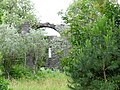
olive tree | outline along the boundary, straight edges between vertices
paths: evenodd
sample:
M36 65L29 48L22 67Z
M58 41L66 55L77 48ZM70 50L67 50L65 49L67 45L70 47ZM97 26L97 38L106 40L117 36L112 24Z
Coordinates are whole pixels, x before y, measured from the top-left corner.
M31 28L30 32L23 36L23 35L18 33L16 29L14 27L10 27L7 25L1 25L0 28L0 39L1 37L0 44L0 50L3 56L2 63L3 67L4 65L4 70L6 74L8 77L9 79L9 74L10 70L13 65L19 64L23 66L26 66L27 59L26 54L27 56L28 52L32 52L30 56L29 61L32 57L32 62L34 63L34 67L36 67L38 65L38 61L42 60L43 57L45 57L46 53L45 51L47 46L47 42L44 38L43 33L42 35L41 31L36 31L32 29Z

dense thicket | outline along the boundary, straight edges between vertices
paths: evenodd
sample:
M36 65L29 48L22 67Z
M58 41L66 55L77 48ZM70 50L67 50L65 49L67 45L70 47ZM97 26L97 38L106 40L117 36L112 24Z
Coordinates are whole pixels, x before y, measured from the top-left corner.
M72 77L72 80L70 85L71 89L76 90L119 90L120 88L120 37L120 32L119 23L120 9L119 5L113 3L108 1L109 0L75 0L73 4L71 4L64 16L63 19L64 19L66 23L70 25L70 29L67 33L69 37L69 41L71 42L72 46L71 52L70 52L68 57L63 60L63 64L66 70L68 75Z
M26 66L27 60L26 62L27 58L27 53L28 55L30 51L31 52L30 54L32 59L35 66L32 67L37 67L38 63L39 65L43 65L39 63L42 63L43 58L46 56L46 52L47 42L44 38L44 37L41 32L41 31L30 30L30 32L23 36L23 35L18 33L16 29L14 27L4 26L6 25L1 25L0 28L0 39L1 37L0 44L0 51L2 54L2 59L1 63L4 67L4 69L5 73L9 74L10 70L12 67L13 66L17 64L24 66Z
M37 20L34 14L34 9L33 5L30 0L0 0L0 53L1 53L0 55L2 58L0 62L0 70L2 70L3 74L1 74L7 77L5 78L10 78L10 76L14 76L13 73L16 74L20 70L24 69L28 66L31 69L35 71L39 67L40 67L45 64L44 63L46 58L47 53L46 52L47 45L47 41L43 35L44 34L40 31L42 30L37 31L29 27L25 27L24 29L25 24L23 23L28 23L28 25L30 24L31 26L36 23ZM29 30L25 33L21 33L25 29ZM15 70L12 70L13 69Z

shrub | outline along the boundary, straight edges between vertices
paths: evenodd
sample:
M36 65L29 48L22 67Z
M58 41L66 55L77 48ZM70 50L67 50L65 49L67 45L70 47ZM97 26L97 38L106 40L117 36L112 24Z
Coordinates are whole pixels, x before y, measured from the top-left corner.
M37 71L35 75L34 74L33 78L39 80L39 79L52 78L61 78L65 77L64 73L62 73L57 69L51 70L53 69L45 69L43 66L41 69Z
M13 67L12 68L10 71L10 75L11 77L17 79L22 78L26 77L24 78L31 77L31 73L32 74L30 70L28 68L18 65L16 65Z
M9 74L12 67L17 64L23 64L21 65L25 64L31 68L38 69L37 68L39 64L39 68L40 67L41 67L40 65L44 65L44 63L45 61L44 58L46 56L46 52L45 52L47 45L47 41L44 37L41 31L39 30L40 31L32 30L31 28L30 33L27 33L24 37L24 39L22 35L21 37L21 34L17 32L17 29L13 27L9 27L8 25L0 25L0 51L2 54L2 56L4 60L0 59L0 63L2 61L1 65L0 66L3 66L4 72L4 76L5 74L6 78L9 78L10 77ZM27 63L31 63L32 65L31 66ZM31 58L31 62L30 62L29 58ZM1 59L1 54L0 57ZM43 60L44 60L43 62L42 60ZM35 64L35 68L34 67Z
M0 78L0 90L10 90L8 86L9 85L8 81L3 78Z
M71 86L70 84L71 89L76 90L119 90L120 86L120 36L120 26L119 28L120 23L115 23L117 18L117 22L119 21L118 18L120 15L120 8L119 6L109 2L109 3L103 2L103 0L96 0L96 1L92 0L76 0L68 10L67 13L67 17L66 21L70 24L70 30L68 31L69 37L69 41L71 42L72 46L71 52L70 52L68 57L63 60L63 64L65 67L68 75L72 77ZM101 12L103 11L99 12L98 8L95 8L97 4L96 5L93 4L97 1L102 2L97 5L105 6L105 10L110 12L106 13L108 14ZM109 10L113 9L112 12L110 11ZM98 16L97 16L93 14L98 14ZM104 0L106 1L108 2L108 0Z

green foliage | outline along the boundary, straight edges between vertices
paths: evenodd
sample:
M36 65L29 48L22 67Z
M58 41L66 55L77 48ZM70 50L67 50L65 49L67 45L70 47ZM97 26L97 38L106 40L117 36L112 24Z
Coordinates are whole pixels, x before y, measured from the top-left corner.
M58 69L50 70L52 69L45 69L44 67L39 70L38 71L36 74L37 76L41 78L41 77L44 78L60 78L65 74L61 73Z
M36 71L36 73L33 73L29 68L25 67L24 67L21 65L16 65L12 67L10 71L10 74L11 78L18 79L20 80L21 79L38 80L40 80L50 78L60 78L58 79L62 78L66 78L65 77L64 73L62 73L58 70L56 69L52 70L50 69L46 69L43 67L39 70Z
M120 87L120 76L119 78L120 72L120 60L119 62L120 56L120 47L119 49L120 41L120 31L119 24L115 25L117 20L115 15L115 13L119 14L116 16L119 16L120 14L119 12L120 8L116 5L110 2L102 2L103 7L106 8L104 12L99 9L94 3L96 2L92 0L91 1L87 0L76 0L70 7L67 12L65 17L64 18L69 25L70 23L70 29L68 32L69 37L70 35L69 41L71 42L72 46L71 52L70 52L68 57L65 58L62 62L63 65L66 70L68 75L72 77L73 81L71 81L71 86L70 84L71 89L76 90L118 90ZM108 6L112 9L114 14L111 14L114 16L109 16L107 15L112 13L111 12L105 13L105 11L109 10ZM115 11L114 9L115 6L116 7ZM114 7L110 6L113 5ZM92 14L92 19L91 17Z
M43 66L41 69L36 72L37 73L33 75L35 76L31 77L31 79L38 80L45 80L49 78L53 78L54 80L54 78L59 79L63 79L64 77L64 79L68 77L62 72L61 72L57 69L51 70L53 69L45 69Z
M13 67L14 65L18 64L22 65L21 64L25 66L27 62L29 53L31 57L35 67L33 68L36 69L44 64L45 60L44 61L46 54L45 49L46 51L47 44L46 40L45 40L43 35L40 30L38 31L32 30L31 28L30 32L25 35L24 36L17 32L20 31L21 24L26 23L28 22L31 26L35 24L37 22L36 18L34 14L34 7L30 0L0 0L0 36L0 52L2 52L3 57L1 61L2 70L6 76L9 76L10 71Z
M19 25L25 22L29 22L29 23L33 24L37 21L36 20L34 13L33 14L34 9L33 5L30 0L3 0L1 1L0 2L0 9L1 13L0 15L0 19L2 22L2 23L6 24L10 24L10 26L13 25L18 27ZM1 18L2 15L2 20ZM2 12L3 11L5 12Z
M2 20L3 12L0 8L0 24L2 24Z
M24 67L21 65L16 65L12 67L10 71L10 76L13 78L17 79L24 78L31 77L32 73L29 68L25 67Z
M2 65L2 62L3 56L1 52L0 53L0 76L1 78L3 74L2 67L3 69Z
M0 90L10 90L8 86L9 85L8 81L3 78L0 78Z
M25 78L17 80L13 79L10 81L10 83L9 87L12 88L14 89L12 90L28 90L29 87L29 90L69 90L69 88L67 86L67 81L68 77L63 73L57 72L56 76L51 77L41 78L39 75L38 79L33 79L35 80L31 79L33 80L29 79L25 79Z
M2 62L3 67L4 65L4 71L5 73L9 73L11 68L16 64L19 64L26 65L26 56L28 52L32 52L33 58L34 56L34 61L33 61L35 64L37 66L39 62L46 54L45 50L46 50L47 45L47 41L45 40L43 35L42 35L41 31L36 31L31 29L29 34L28 32L24 37L20 34L17 31L14 27L10 27L6 25L1 25L0 28L0 39L1 37L0 44L0 50L2 53L3 57Z
M0 51L0 64L1 64L3 57L2 53Z
M27 44L25 44L28 49L29 52L31 49L34 53L36 58L34 59L36 60L40 60L44 57L46 53L47 42L46 38L45 40L43 34L40 30L38 31L34 30L30 30L30 33L26 34L24 38L26 43Z

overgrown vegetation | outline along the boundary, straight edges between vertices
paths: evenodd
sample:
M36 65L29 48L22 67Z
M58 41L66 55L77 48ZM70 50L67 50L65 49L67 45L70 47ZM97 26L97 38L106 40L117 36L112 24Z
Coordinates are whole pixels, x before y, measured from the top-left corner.
M70 24L70 30L66 33L70 36L69 41L71 42L72 46L71 52L70 52L68 57L63 60L63 64L66 70L68 75L73 79L71 82L70 88L74 90L119 90L120 88L120 46L119 48L120 42L120 32L119 23L120 9L119 5L113 3L108 1L109 0L95 0L97 1L91 0L76 0L68 9L64 17L63 17L66 22L66 23Z
M6 78L10 78L10 75L9 75L11 71L11 67L12 68L16 66L13 66L18 64L18 65L22 67L20 68L28 67L26 66L27 64L27 53L28 55L30 51L31 58L34 58L34 62L33 60L35 66L34 67L34 72L37 68L37 65L43 61L40 62L39 60L43 58L46 54L46 50L47 44L46 40L44 40L44 36L42 35L40 31L30 30L30 33L26 34L24 37L20 34L19 34L15 28L7 26L1 25L0 28L0 34L1 32L0 37L1 38L0 45L1 43L0 48L0 50L3 56L1 63L3 66L3 70L4 74L8 77Z
M77 90L120 90L120 5L114 3L114 2L107 0L76 0L70 5L68 9L63 16L65 23L69 25L66 31L61 30L62 36L61 38L57 38L53 39L49 45L55 50L54 54L57 54L61 60L62 67L60 67L61 71L55 68L49 69L45 67L45 63L47 58L47 52L48 44L47 37L43 35L40 29L35 31L32 26L37 22L37 20L33 12L34 8L30 0L0 0L0 90L9 90L9 86L14 90L25 90L29 88L29 90L66 90L70 89ZM69 83L67 88L67 78ZM64 70L68 76L65 76ZM22 25L27 26L22 28ZM31 27L27 27L29 24ZM66 48L66 51L63 50ZM64 58L64 56L68 56ZM10 79L8 80L5 79ZM10 81L10 86L9 84Z
M3 78L0 77L0 90L10 90L9 86L8 88L9 82Z
M0 90L9 90L9 86L8 88L9 83L7 79L6 81L2 76L3 73L0 68ZM2 54L0 52L0 63L2 60ZM0 67L1 69L1 64Z
M0 21L5 24L9 24L11 26L20 27L18 26L25 22L28 22L32 24L36 23L37 20L34 13L34 7L31 1L29 0L0 0L0 14L1 12L0 17Z
M10 82L10 88L12 88L14 90L27 90L25 89L34 90L69 90L69 88L67 86L67 81L68 77L64 74L59 72L60 71L53 71L49 69L46 70L42 68L41 71L39 71L37 75L32 79L33 78L29 79L31 78L27 79L23 79L15 80L14 79L11 81Z
M46 59L47 52L46 54L47 43L47 40L41 31L42 30L37 30L37 31L31 28L29 28L29 32L28 32L25 34L22 33L22 24L26 23L28 22L31 26L37 22L36 16L33 14L34 9L33 5L30 0L1 0L0 3L0 44L0 85L0 90L8 90L8 85L9 85L6 79L11 79L30 78L35 78L36 80L35 76L40 67L45 65L44 64Z

